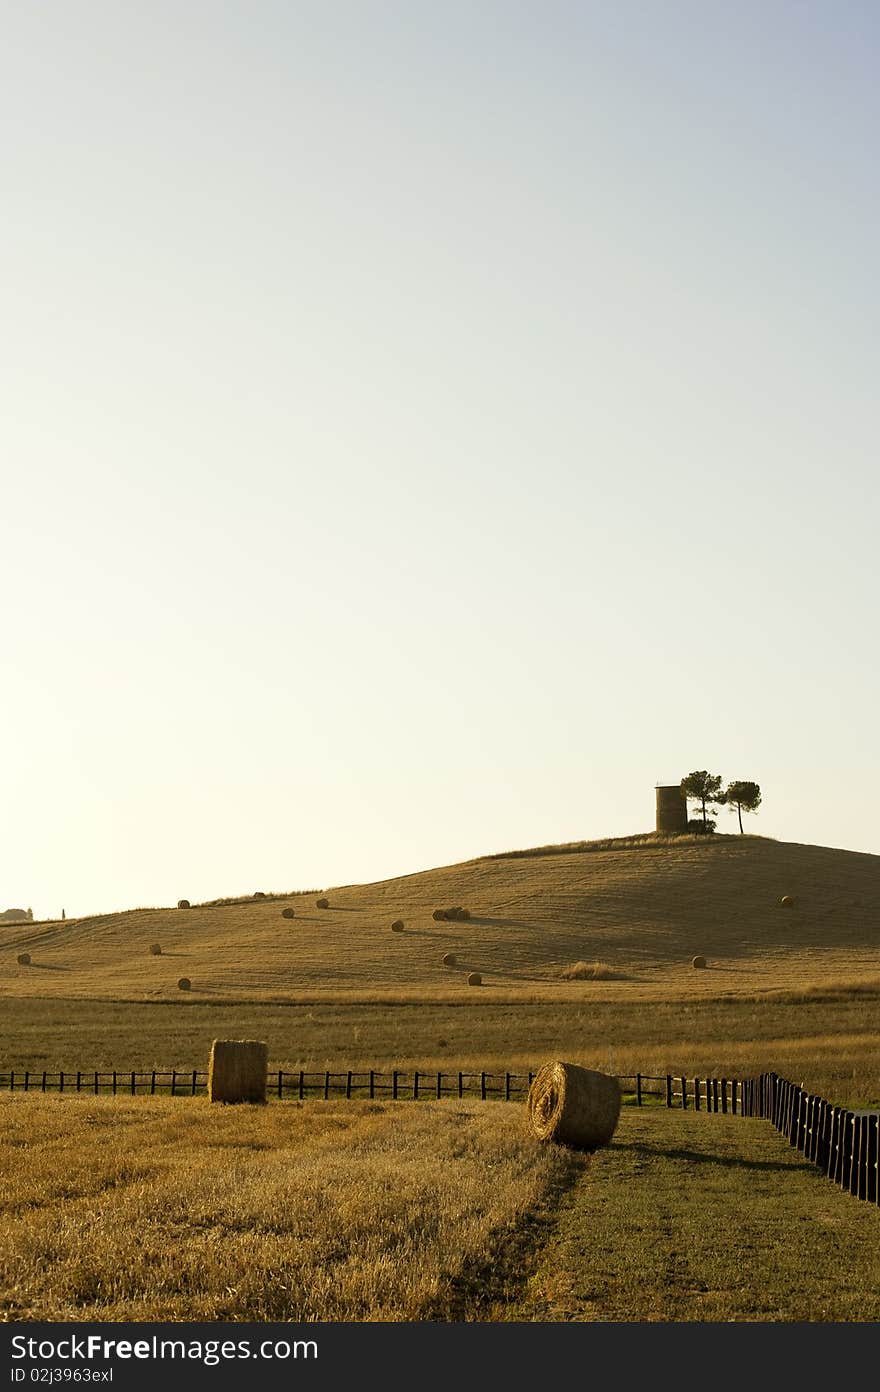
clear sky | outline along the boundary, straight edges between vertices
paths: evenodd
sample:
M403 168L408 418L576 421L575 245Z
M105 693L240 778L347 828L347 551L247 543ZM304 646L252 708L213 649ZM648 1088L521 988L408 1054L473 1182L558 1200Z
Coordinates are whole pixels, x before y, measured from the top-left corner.
M761 783L765 805L748 827L776 838L878 852L878 488L880 8L853 0L446 0L48 1L4 5L0 75L3 561L0 906L31 907L40 916L371 880L507 848L651 829L655 785L698 768Z

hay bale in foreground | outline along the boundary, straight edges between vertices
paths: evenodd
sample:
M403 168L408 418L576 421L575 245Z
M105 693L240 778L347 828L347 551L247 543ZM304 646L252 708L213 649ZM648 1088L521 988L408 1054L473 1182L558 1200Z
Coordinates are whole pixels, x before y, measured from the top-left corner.
M456 956L453 952L448 952L442 956L442 962L444 966L452 966L456 965Z
M324 897L316 899L316 907L323 909L329 909L329 899Z
M700 955L695 955L692 960L692 967L696 969L706 968L707 964L706 956Z
M190 901L186 899L179 900L177 905L178 909L190 909L191 907Z
M435 909L432 914L433 921L446 921L448 917L447 911L442 909Z
M617 1078L570 1063L554 1061L542 1066L535 1076L527 1098L527 1111L531 1128L539 1140L555 1142L580 1149L593 1150L609 1143L617 1127L621 1103L620 1087Z
M792 896L786 894L782 897L780 902L782 906L787 907L792 907L794 903L794 900Z
M26 952L23 952L17 955L17 963L20 965L31 965L31 958L30 954Z
M482 977L480 973L474 972L468 973L467 982L468 986L482 986Z
M398 919L391 923L391 931L393 932L400 933L404 931L405 926L403 920Z
M214 1040L211 1047L208 1074L208 1094L210 1102L235 1103L265 1103L267 1082L267 1046L266 1042L247 1040Z
M295 910L291 907L285 907L281 912L281 916L286 919L293 919L295 916Z
M178 988L182 991L189 991L191 988L191 980L187 977L182 977L177 981Z
M154 943L149 946L149 955L161 955L162 951L161 945L158 943Z

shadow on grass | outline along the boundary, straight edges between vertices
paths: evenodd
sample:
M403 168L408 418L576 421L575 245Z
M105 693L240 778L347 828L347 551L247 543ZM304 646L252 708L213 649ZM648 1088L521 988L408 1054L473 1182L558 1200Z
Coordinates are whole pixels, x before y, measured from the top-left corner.
M680 1160L689 1163L720 1166L725 1168L746 1169L773 1172L788 1172L799 1169L804 1169L815 1173L815 1167L806 1160L796 1160L790 1163L754 1160L741 1157L705 1153L683 1148L672 1148L648 1145L638 1142L624 1142L612 1141L612 1148L623 1151L629 1151L654 1158Z
M468 1261L422 1318L429 1320L455 1321L497 1319L499 1307L509 1306L523 1296L545 1245L555 1225L557 1208L589 1166L591 1157L581 1152L566 1152L564 1166L537 1206L526 1212L514 1228L496 1236L484 1252Z

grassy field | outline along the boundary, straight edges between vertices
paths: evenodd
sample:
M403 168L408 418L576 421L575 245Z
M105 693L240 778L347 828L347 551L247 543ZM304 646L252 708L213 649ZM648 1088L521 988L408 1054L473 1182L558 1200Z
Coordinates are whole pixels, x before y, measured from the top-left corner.
M556 1056L614 1073L678 1073L740 1077L772 1069L842 1104L880 1105L880 990L860 989L772 998L636 1003L503 1004L486 997L450 1003L280 1005L236 1004L144 1004L27 999L5 1001L0 1016L0 1070L204 1068L213 1038L265 1038L272 1069L377 1068L528 1070Z
M525 1133L522 1107L443 1103L392 1107L359 1103L220 1108L203 1101L0 1098L0 1318L17 1321L147 1320L415 1320L448 1316L459 1297L456 1283L491 1268L494 1244L534 1217L585 1163L583 1158L540 1145Z
M843 1194L811 1168L764 1122L701 1114L624 1111L613 1145L591 1158L535 1143L526 1133L524 1107L514 1104L271 1103L265 1108L218 1108L197 1100L0 1098L0 1311L7 1320L571 1320L875 1320L880 1318L880 1212Z
M748 837L637 838L572 849L553 848L480 859L375 884L329 889L330 909L317 909L315 893L217 903L185 909L139 909L59 922L4 925L0 930L0 998L45 997L156 1000L179 999L178 978L190 977L193 997L202 1000L407 1000L456 1002L469 995L467 973L482 973L481 995L492 999L564 1001L705 999L798 989L833 980L858 982L879 977L880 859L874 856ZM609 976L593 981L563 979L564 970L581 961L605 963ZM458 903L470 910L469 922L435 922L431 911ZM706 970L691 968L694 954L707 955ZM389 930L397 917L407 925L401 934ZM779 904L785 893L795 898L789 910ZM16 962L22 951L31 954L30 966ZM456 965L444 967L441 958L451 951ZM161 945L161 955L149 955L152 943Z

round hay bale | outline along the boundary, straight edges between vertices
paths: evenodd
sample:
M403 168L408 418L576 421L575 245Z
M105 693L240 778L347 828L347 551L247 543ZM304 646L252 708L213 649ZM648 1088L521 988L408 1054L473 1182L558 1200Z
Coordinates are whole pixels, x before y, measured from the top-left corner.
M405 925L403 920L398 919L391 923L391 932L402 933L404 930Z
M281 912L281 916L286 919L293 919L295 916L295 910L291 907L285 907Z
M532 1130L540 1141L552 1141L580 1149L593 1150L609 1143L617 1127L621 1103L620 1087L615 1077L560 1061L553 1061L542 1066L535 1076L527 1098L528 1117Z
M456 966L456 954L449 952L442 956L442 964L445 966Z
M157 956L162 954L162 950L161 945L157 943L152 943L149 948L149 954Z
M470 911L466 908L459 908L457 911L457 916L460 921L469 921L471 916Z
M255 891L252 897L255 899L262 899L266 897L266 893L259 891Z
M325 897L316 899L316 907L323 909L329 909L329 899Z
M17 955L17 964L26 966L31 964L31 958L30 954L26 952L23 952Z
M780 902L781 906L786 907L792 907L794 903L793 897L787 894L781 898Z
M447 921L448 917L448 911L441 909L434 909L432 916L433 920L438 921Z
M696 969L706 968L707 961L704 955L695 955L692 959L692 967Z
M482 977L480 973L474 972L468 973L467 982L468 986L482 986Z
M191 907L190 901L186 899L179 900L177 905L178 909L190 909Z
M182 991L189 991L191 988L191 980L187 977L182 977L177 981L178 988Z

